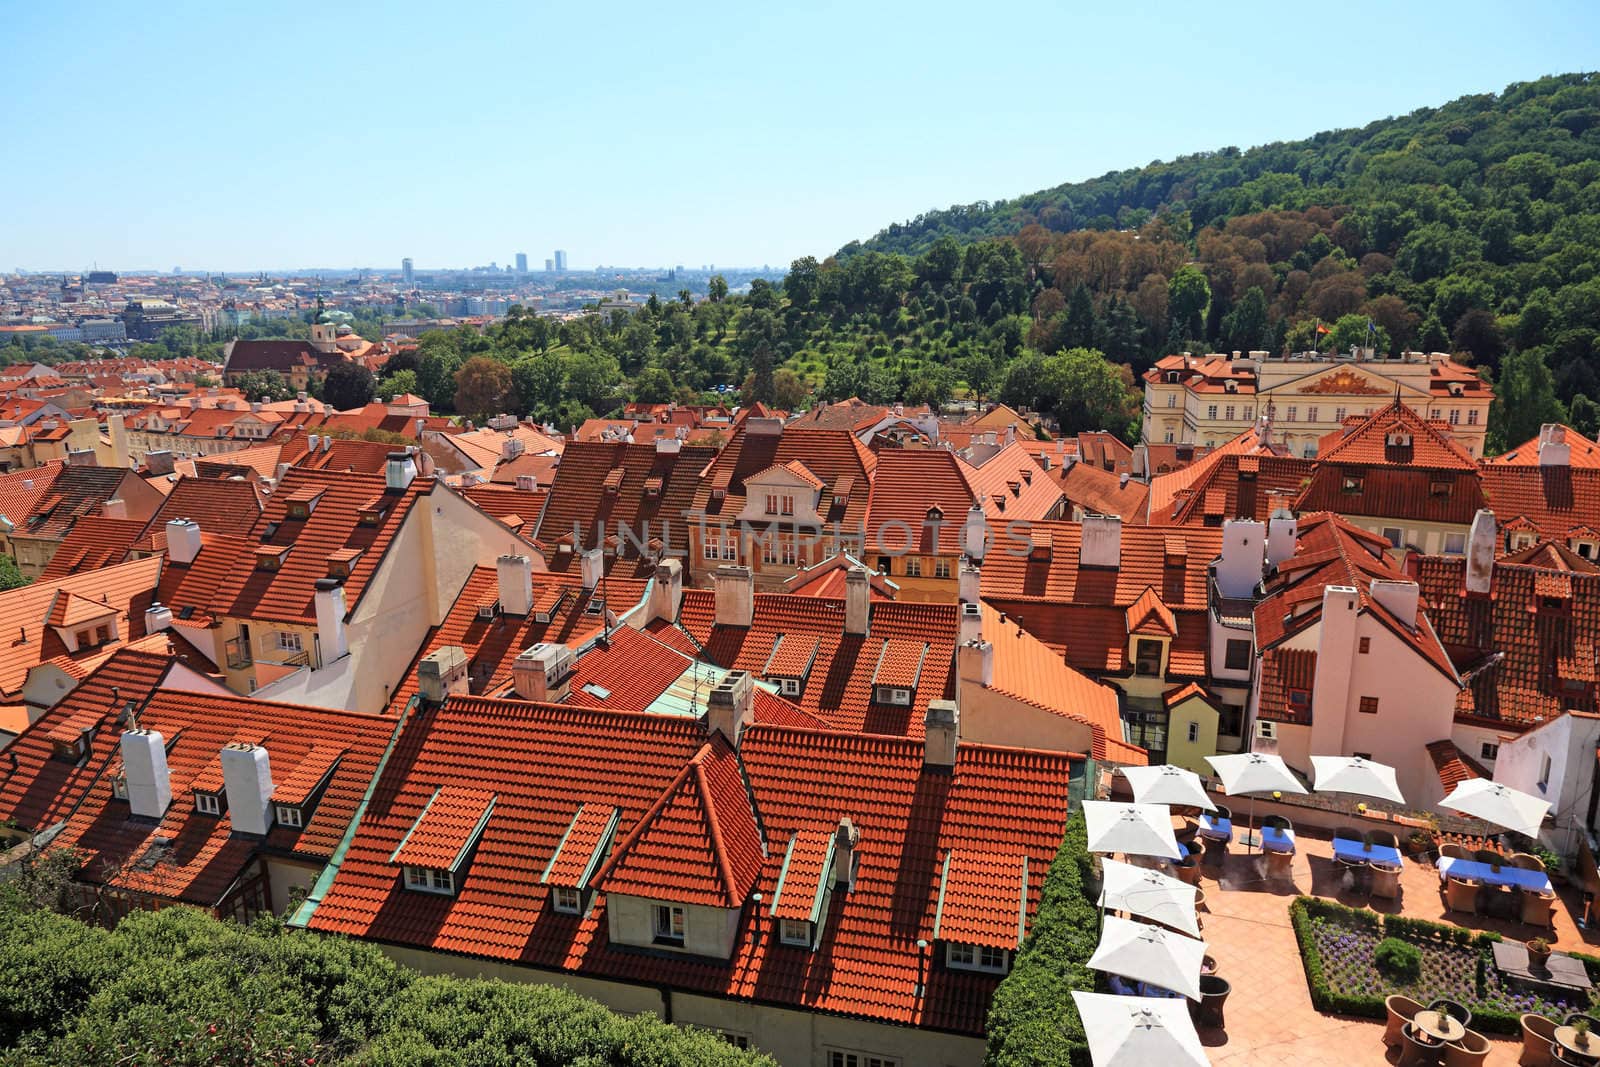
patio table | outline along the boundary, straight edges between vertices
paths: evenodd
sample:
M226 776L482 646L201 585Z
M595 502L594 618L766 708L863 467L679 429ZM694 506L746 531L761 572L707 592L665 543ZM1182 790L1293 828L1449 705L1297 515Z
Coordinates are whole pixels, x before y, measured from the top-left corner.
M1295 839L1293 830L1286 830L1271 826L1263 828L1259 831L1263 850L1282 852L1295 852Z
M1552 953L1542 967L1536 969L1532 965L1525 943L1508 939L1492 942L1491 948L1495 967L1503 973L1527 982L1569 990L1591 990L1593 985L1582 962L1564 953Z
M1461 1022L1442 1012L1427 1010L1416 1014L1413 1020L1416 1029L1431 1038L1441 1043L1448 1043L1461 1040L1465 1033L1465 1027Z
M1445 857L1438 861L1437 867L1441 880L1451 877L1479 882L1490 885L1532 890L1544 893L1553 892L1553 887L1547 872L1503 865L1496 871L1490 864L1452 857Z
M1209 813L1202 813L1199 817L1200 823L1198 833L1200 837L1211 840L1232 841L1232 828L1230 819L1213 815Z
M1375 845L1342 838L1334 838L1333 843L1333 853L1335 858L1348 861L1378 862L1392 866L1402 866L1402 859L1398 848L1385 845Z
M1564 1025L1556 1029L1553 1036L1556 1043L1577 1057L1576 1062L1587 1063L1594 1063L1600 1060L1600 1039L1588 1034L1583 1035L1583 1041L1580 1045L1578 1032L1574 1026Z

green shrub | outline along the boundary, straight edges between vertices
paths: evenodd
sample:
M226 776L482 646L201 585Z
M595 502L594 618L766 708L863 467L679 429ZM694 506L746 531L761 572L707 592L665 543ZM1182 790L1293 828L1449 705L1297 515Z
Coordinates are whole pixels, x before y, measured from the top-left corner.
M1098 913L1088 891L1091 860L1087 851L1086 825L1080 808L1068 821L1061 846L1045 880L1038 912L1013 968L995 992L988 1015L986 1063L989 1067L1048 1067L1064 1064L1086 1067L1089 1063L1086 1037L1070 992L1094 990L1097 976L1085 964L1098 945Z
M1387 937L1378 944L1374 952L1374 962L1379 971L1391 978L1401 982L1409 982L1420 976L1422 964L1422 952L1413 944L1394 937Z

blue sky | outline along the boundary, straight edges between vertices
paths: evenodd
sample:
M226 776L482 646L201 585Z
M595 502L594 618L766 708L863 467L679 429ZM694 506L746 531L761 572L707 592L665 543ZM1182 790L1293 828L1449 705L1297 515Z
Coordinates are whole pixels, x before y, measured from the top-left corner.
M879 2L782 4L503 4L85 4L0 0L6 28L0 71L8 159L0 168L0 268L233 269L366 265L471 266L527 252L535 267L560 246L574 265L777 264L838 246L931 207L1002 197L1197 150L1286 139L1408 111L1543 74L1600 68L1600 3L1487 3L1260 5Z

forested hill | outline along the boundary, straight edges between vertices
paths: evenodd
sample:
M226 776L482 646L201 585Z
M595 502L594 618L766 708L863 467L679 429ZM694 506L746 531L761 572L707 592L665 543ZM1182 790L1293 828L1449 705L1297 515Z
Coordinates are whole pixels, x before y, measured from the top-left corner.
M887 252L920 252L945 233L964 241L1015 234L1032 223L1058 234L1078 230L1136 229L1164 210L1182 210L1196 230L1239 215L1274 209L1368 205L1416 196L1416 189L1447 185L1458 193L1464 208L1481 208L1495 167L1527 152L1547 156L1556 168L1600 157L1600 83L1593 74L1568 74L1510 85L1502 93L1466 96L1439 107L1372 122L1362 128L1323 132L1299 141L1264 145L1244 151L1229 146L1004 200L957 205L890 226L869 240L844 246L841 256L865 249Z

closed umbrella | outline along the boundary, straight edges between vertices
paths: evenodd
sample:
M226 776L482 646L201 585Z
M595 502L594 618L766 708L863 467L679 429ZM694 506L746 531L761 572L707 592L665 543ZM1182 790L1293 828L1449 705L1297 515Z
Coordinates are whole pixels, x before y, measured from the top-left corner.
M1362 795L1404 804L1404 798L1398 787L1394 768L1356 756L1314 756L1310 757L1313 765L1314 787L1318 792L1336 792Z
M1484 820L1533 838L1537 837L1542 821L1550 806L1548 801L1483 778L1473 778L1462 781L1440 805Z
M1104 908L1128 912L1183 931L1195 937L1200 935L1196 912L1196 887L1160 872L1107 859L1102 861L1102 888L1099 904Z
M1278 755L1250 752L1205 757L1222 780L1224 789L1229 796L1250 795L1249 828L1245 838L1247 844L1252 847L1257 843L1253 823L1253 794L1279 792L1304 794L1308 791Z
M1119 769L1131 786L1135 800L1142 803L1163 803L1171 805L1192 806L1214 811L1216 806L1209 798L1198 774L1183 768L1168 764L1156 766L1126 766Z
M1184 1002L1169 998L1130 997L1075 991L1072 995L1085 1031L1091 1059L1095 1067L1209 1067L1209 1062Z
M1174 991L1196 1001L1201 1000L1200 977L1206 945L1203 941L1157 927L1112 916L1105 916L1099 946L1087 962L1089 967Z
M1179 861L1182 857L1171 823L1170 808L1160 804L1129 804L1101 801L1084 801L1089 852L1157 856Z

